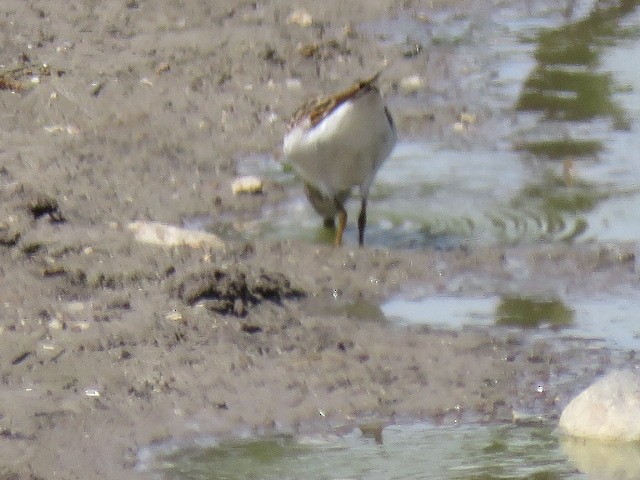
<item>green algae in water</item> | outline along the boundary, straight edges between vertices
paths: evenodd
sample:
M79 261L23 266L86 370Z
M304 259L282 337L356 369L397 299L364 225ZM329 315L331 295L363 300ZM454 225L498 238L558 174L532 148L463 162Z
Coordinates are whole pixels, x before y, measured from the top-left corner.
M291 435L282 435L247 441L242 440L222 442L217 447L201 448L193 447L175 452L162 458L158 470L162 472L163 478L168 480L189 479L198 480L202 479L221 480L226 480L250 478L276 478L287 458L295 458L302 455L309 450L296 442Z
M545 324L556 328L567 327L571 326L574 321L574 312L558 299L547 300L519 297L503 297L496 309L496 325L515 326L526 328L537 328Z
M360 298L355 300L355 301L344 306L342 310L344 314L350 318L365 321L377 323L386 323L387 320L379 304Z

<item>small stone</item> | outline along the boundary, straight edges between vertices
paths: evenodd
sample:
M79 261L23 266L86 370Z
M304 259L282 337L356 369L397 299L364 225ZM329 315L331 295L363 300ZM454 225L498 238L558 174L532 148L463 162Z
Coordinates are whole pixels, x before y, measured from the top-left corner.
M86 388L85 390L85 394L87 397L91 397L96 398L101 396L100 392L98 389L92 388Z
M306 10L299 9L292 12L287 19L287 23L294 24L304 27L309 27L312 23L312 17Z
M302 88L302 81L298 78L289 78L285 80L285 85L287 89L292 90L298 90Z
M472 114L467 112L464 112L460 114L460 122L462 122L468 124L472 124L476 122L477 118L476 114Z
M263 184L262 180L258 177L252 176L246 176L237 178L233 181L231 186L233 194L237 195L245 193L254 194L258 194L262 193L263 189Z
M70 326L70 330L77 332L83 332L89 329L91 324L87 321L75 321L77 322L72 322Z
M161 62L156 69L156 73L159 74L170 71L171 67L169 63L165 62Z
M425 87L426 83L424 79L418 75L410 75L410 76L403 78L400 82L399 86L401 91L405 94L412 94L417 92Z
M62 330L64 327L64 325L62 321L56 318L51 320L48 325L50 329L55 330Z
M182 321L183 317L181 313L177 311L174 311L169 313L165 316L166 321L167 320L176 322L181 321Z
M319 50L319 45L314 43L315 44L303 44L299 45L297 49L300 54L304 57L306 58L310 58L314 56Z
M452 127L454 131L459 133L463 132L467 130L467 126L465 123L461 122L455 122L452 126Z

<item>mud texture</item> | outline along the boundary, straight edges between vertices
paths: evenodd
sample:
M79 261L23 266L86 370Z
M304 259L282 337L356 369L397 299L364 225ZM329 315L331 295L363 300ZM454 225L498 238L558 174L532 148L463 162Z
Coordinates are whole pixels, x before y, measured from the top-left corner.
M121 479L145 477L137 467L139 448L195 434L339 429L370 420L509 421L514 410L556 416L569 397L613 361L606 350L575 348L557 349L517 331L505 334L479 329L450 332L424 327L400 327L390 324L376 306L394 293L482 295L520 290L542 294L609 291L638 286L633 245L540 245L448 251L395 251L350 245L340 248L297 241L225 238L226 249L168 248L136 242L126 224L147 219L176 225L202 214L231 219L255 216L288 198L294 190L267 179L261 195L233 195L231 187L240 160L253 155L278 156L288 116L308 97L342 88L388 64L381 81L402 138L445 139L461 113L474 106L486 86L468 89L452 45L392 41L377 34L375 25L400 16L414 16L431 29L436 14L487 16L501 8L493 2L348 1L291 2L120 0L3 0L0 18L0 170L0 479ZM457 141L491 143L491 125L509 114L477 109L477 127ZM402 79L415 74L427 79L426 88L409 93L400 88Z

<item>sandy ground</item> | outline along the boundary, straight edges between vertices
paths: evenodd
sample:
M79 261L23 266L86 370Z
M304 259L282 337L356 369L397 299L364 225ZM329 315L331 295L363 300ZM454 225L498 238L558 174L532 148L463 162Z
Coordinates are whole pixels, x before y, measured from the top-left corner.
M140 447L194 434L337 429L369 420L508 421L514 409L554 417L577 389L612 362L607 352L575 348L558 351L543 342L529 342L524 332L500 336L481 329L455 332L389 326L375 309L378 302L398 292L486 294L523 288L541 293L609 291L638 284L633 245L556 245L452 251L393 251L348 245L341 249L293 241L229 241L223 250L157 247L136 242L125 226L131 221L150 220L176 224L199 215L238 217L255 214L291 196L289 189L268 181L262 195L237 197L230 192L238 159L257 154L278 156L287 118L307 97L341 88L387 64L382 83L402 137L444 139L461 112L473 107L486 85L469 92L454 46L431 45L428 50L379 37L371 26L402 15L420 18L428 29L438 11L484 16L498 10L493 2L455 3L368 1L291 2L116 0L99 1L3 0L0 12L0 62L5 72L25 62L49 66L48 71L36 70L16 79L25 90L0 92L0 479L125 479L145 476L135 468ZM491 122L504 120L505 112L476 111L478 127L462 140L490 142ZM401 79L414 74L427 78L429 87L409 96L399 87ZM289 21L297 8L311 14L311 26ZM548 386L544 393L534 394L541 383Z

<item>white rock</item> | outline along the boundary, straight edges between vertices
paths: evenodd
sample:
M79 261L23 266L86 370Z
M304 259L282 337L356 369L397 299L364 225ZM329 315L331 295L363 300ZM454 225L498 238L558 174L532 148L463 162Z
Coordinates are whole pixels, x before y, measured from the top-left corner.
M426 82L424 78L416 74L401 78L399 86L401 91L405 94L412 94L416 92L425 88Z
M258 177L252 176L245 176L237 178L233 181L231 186L232 192L236 195L244 193L255 194L262 193L263 189L263 184L262 180Z
M183 315L179 312L175 310L165 315L165 319L170 320L168 321L178 322L183 320Z
M305 10L299 9L292 12L287 19L287 23L296 24L303 27L309 27L312 23L312 17L310 13Z
M299 90L301 89L303 85L301 80L297 78L289 78L285 80L285 85L287 89L294 90Z
M559 421L559 429L566 434L573 436L609 441L635 441L640 440L640 374L629 370L612 372L589 387L572 400L563 411Z
M194 248L208 247L218 250L223 250L225 246L224 242L217 236L213 234L196 230L186 229L156 222L137 221L127 225L127 228L133 232L136 239L141 242L171 247L181 246L185 245Z

